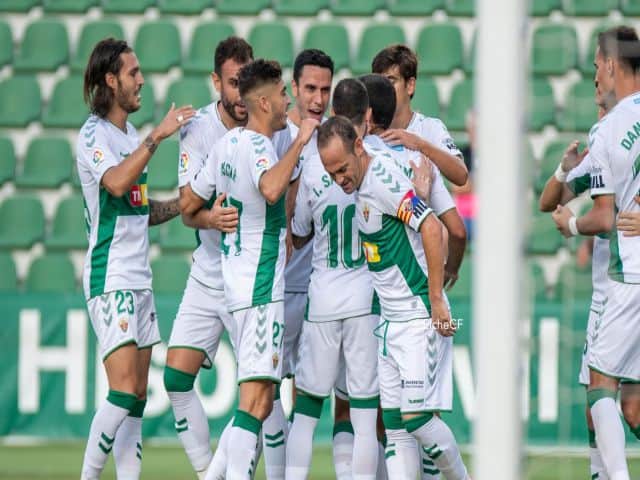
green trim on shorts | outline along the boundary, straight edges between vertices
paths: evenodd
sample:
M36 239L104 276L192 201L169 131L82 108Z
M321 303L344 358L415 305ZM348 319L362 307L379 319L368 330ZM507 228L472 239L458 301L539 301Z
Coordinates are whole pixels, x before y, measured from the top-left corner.
M380 395L375 396L366 398L359 398L349 397L350 408L365 409L377 409L379 405L380 399Z
M309 395L305 394L301 394L301 390L298 390L298 395L296 398L295 413L318 419L320 418L322 412L322 408L324 400L323 398Z
M146 397L143 399L137 399L136 403L130 411L128 416L138 418L142 418L147 401Z
M194 382L195 384L196 375L172 367L167 364L164 369L163 382L167 392L187 392L193 390Z
M237 384L240 385L240 384L252 381L270 381L275 384L280 384L282 380L275 377L267 376L256 376L254 377L248 377L240 379L238 379Z
M151 348L156 345L160 343L161 343L162 340L158 340L152 343L147 345L141 346L138 347L138 350L148 349Z
M336 423L335 423L333 427L333 437L340 433L349 433L353 435L354 433L353 426L351 422L349 421L341 421Z
M102 358L102 362L104 363L109 356L117 350L127 345L132 344L136 344L137 346L137 342L133 339L129 339L117 345L110 350L105 354L104 354Z
M609 398L613 399L615 403L617 396L617 391L613 391L605 388L599 388L595 389L587 391L587 402L590 408L592 408L594 404L598 401L602 399Z
M400 430L404 429L404 424L403 426L401 412L399 408L391 408L389 409L382 409L382 418L385 429L392 430Z
M253 433L258 435L261 429L262 425L262 421L245 411L237 409L235 413L233 423L233 427L237 427Z
M640 380L631 379L627 378L621 378L620 381L621 384L636 385L640 385Z
M310 397L317 398L324 400L328 398L329 398L330 394L326 395L322 395L308 391L296 386L296 391Z
M404 419L403 422L404 428L410 433L414 432L423 426L431 420L435 416L431 413L427 412L424 414L406 421Z
M213 364L212 360L204 349L196 347L183 345L173 345L168 347L167 346L167 350L178 349L182 349L196 351L200 352L204 354L205 358L200 367L209 370L212 368ZM209 365L206 364L205 361L209 361Z

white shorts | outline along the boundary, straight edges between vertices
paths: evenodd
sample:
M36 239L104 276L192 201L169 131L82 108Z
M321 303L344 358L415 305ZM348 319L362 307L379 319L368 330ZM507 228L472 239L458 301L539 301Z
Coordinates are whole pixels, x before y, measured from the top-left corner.
M90 319L99 344L101 357L103 361L113 352L125 344L135 343L139 349L148 348L161 342L152 290L116 290L91 298L88 302L88 310Z
M376 335L379 339L378 362L378 372L380 385L381 407L385 409L399 408L404 413L435 411L450 411L452 407L453 388L452 375L453 341L452 337L443 337L432 326L431 319L418 319L405 322L382 322L377 329Z
M238 383L254 380L269 380L279 383L281 379L282 363L282 346L285 327L284 322L284 307L283 302L274 302L233 312L233 333L238 365Z
M379 393L376 364L376 355L377 341L373 333L378 321L377 316L366 315L342 320L323 322L304 321L300 342L299 360L296 370L296 388L310 395L325 398L331 393L339 373L341 350L344 354L344 362L346 366L346 388L350 400L375 400L376 407Z
M341 349L339 360L338 368L338 372L334 387L334 392L336 397L347 402L349 398L346 376L346 365L344 357L344 353ZM377 319L376 324L380 321Z
M299 356L299 342L307 304L307 293L289 293L285 292L284 309L285 327L285 331L283 347L283 357L282 376L293 376L296 370L296 366Z
M607 298L603 305L603 309L599 325L596 325L592 339L592 344L589 351L588 364L590 369L611 377L636 381L640 381L640 284L626 284L610 280L607 289Z
M599 322L602 312L602 306L599 304L594 304L592 303L590 308L586 333L585 345L582 352L580 372L579 373L579 382L581 385L588 386L590 382L590 376L588 362L589 351L590 349L595 329L597 323L599 326Z
M224 291L210 288L200 282L191 276L189 276L180 306L172 327L168 348L184 348L202 351L205 356L202 367L207 369L211 368L222 335L225 329L229 330L233 324L232 317L226 307ZM231 331L229 338L233 339Z

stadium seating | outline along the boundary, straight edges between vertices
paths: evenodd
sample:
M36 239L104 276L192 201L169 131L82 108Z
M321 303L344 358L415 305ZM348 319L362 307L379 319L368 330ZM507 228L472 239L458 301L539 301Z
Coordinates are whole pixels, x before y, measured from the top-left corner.
M389 12L394 16L424 16L432 14L436 10L444 7L444 0L388 0L387 5Z
M69 45L68 34L65 25L60 21L52 19L36 20L28 25L20 44L20 48L13 64L15 71L20 72L54 71L60 66L68 62L69 56Z
M0 276L0 292L6 293L7 292L11 293L17 291L17 276L15 264L10 254L3 251L0 255L0 271L3 273Z
M45 247L50 250L86 249L88 245L84 205L81 194L75 194L60 201L57 207L52 226L51 232L45 241Z
M48 13L85 13L90 8L99 4L99 0L43 0L44 11Z
M177 107L190 104L197 108L210 104L212 100L211 92L207 84L209 79L201 75L200 77L185 77L177 80L171 84L168 90L162 110L158 111L158 121L162 119L171 106L172 101Z
M627 16L640 16L640 0L620 0L620 4L622 13Z
M74 268L72 263L68 256L64 254L57 253L55 254L46 254L35 259L30 266L25 282L25 291L32 293L74 293L77 289Z
M561 4L561 0L532 0L530 3L530 14L534 16L541 17L549 15L553 10L560 10L562 6Z
M536 178L535 187L535 192L538 196L542 191L547 181L551 175L553 175L558 165L562 159L564 153L569 144L576 138L574 137L565 136L557 138L553 141L547 144L540 165ZM581 143L578 150L585 148L585 145Z
M339 16L371 16L378 10L384 7L385 1L383 0L331 0L330 7L333 14Z
M198 24L193 33L188 54L182 64L183 72L190 74L203 74L212 73L214 66L214 60L212 50L212 46L217 44L222 40L234 34L235 32L233 26L225 20L219 20Z
M473 35L471 45L467 52L464 56L463 64L463 68L464 72L468 75L472 75L475 69L475 65L477 57L477 31L475 31Z
M400 25L392 23L381 24L375 23L367 26L362 35L359 43L358 52L354 61L351 66L352 73L360 75L371 72L371 64L374 57L379 51L392 44L401 43L405 43L406 39L404 31Z
M75 54L71 62L71 67L74 72L83 72L86 67L89 57L96 44L101 40L110 37L118 39L124 39L124 33L121 24L114 20L99 20L84 24L75 50Z
M13 143L10 138L4 137L0 137L0 186L6 182L13 179L15 175L16 163L15 151L14 150Z
M591 17L606 16L610 11L618 8L619 0L564 0L563 9L565 14L571 16L586 16Z
M531 254L544 254L551 255L556 253L563 244L564 240L560 233L559 233L553 220L549 214L536 214L533 218L530 228L527 235L528 242L527 247L527 252Z
M350 60L349 55L349 40L347 31L343 23L337 22L325 22L312 25L306 32L303 44L303 49L313 48L320 49L329 55L334 62L335 70L349 67Z
M593 80L582 80L571 86L565 99L565 106L558 114L557 124L561 131L581 131L586 132L598 121L597 112L597 107L595 104L595 89Z
M42 205L38 198L30 195L22 194L16 194L4 200L0 205L0 249L28 249L37 241L41 240L44 236L45 220Z
M432 79L425 77L419 77L416 82L416 86L415 93L411 102L413 109L424 114L423 115L440 118L440 105L438 91L436 84Z
M159 0L157 1L160 12L164 14L193 15L200 15L205 8L213 7L213 0Z
M153 121L156 109L153 86L152 82L148 82L141 88L141 106L139 110L129 116L129 120L137 129L148 123ZM167 112L166 110L162 112L158 112L159 116L161 114L163 119Z
M248 41L252 45L255 58L268 58L277 60L283 68L291 67L294 57L293 40L291 31L287 25L280 21L274 21L272 22L262 22L256 23L250 31Z
M216 0L216 9L219 14L224 15L256 15L263 9L268 7L270 3L270 0L244 0L240 1L236 0Z
M461 131L465 129L466 117L467 113L473 108L473 83L471 79L464 79L454 86L448 106L445 123L450 130L457 130Z
M528 268L528 274L530 301L537 301L546 300L548 297L546 284L543 270L539 263L530 259L527 266Z
M177 183L179 150L179 142L175 139L167 139L161 143L149 164L148 169L148 186L151 197L153 197L153 193L158 190L170 190L176 187Z
M475 0L445 0L445 7L448 14L452 16L456 16L471 17L475 15Z
M183 255L163 255L156 258L151 262L151 266L153 274L153 291L157 294L178 294L184 291L187 279L190 269L190 265Z
M0 21L0 67L1 67L12 62L13 58L13 42L11 29L8 23L4 21Z
M570 25L556 24L545 24L539 26L534 32L533 36L531 57L532 65L532 73L539 75L561 75L565 73L569 70L576 67L578 63L578 48L576 31Z
M144 12L149 7L155 4L155 0L102 0L102 8L103 12L108 13L139 14Z
M534 131L540 131L543 127L554 123L556 110L552 86L547 79L543 77L535 78L530 78L529 89L529 128Z
M180 252L188 252L194 250L196 246L196 239L194 230L185 226L182 222L181 218L178 217L160 226L159 243L163 251Z
M591 298L593 289L590 264L585 267L578 266L574 260L573 260L561 266L556 285L557 298L562 299L582 299L586 300Z
M56 128L80 128L88 116L88 109L83 100L83 78L79 75L73 75L62 80L56 84L51 99L47 108L43 113L42 122L45 127Z
M166 73L171 67L180 65L181 55L181 46L179 33L176 26L173 22L166 20L157 20L142 24L137 33L134 46L141 68L144 73L150 73L159 72Z
M327 8L329 4L329 0L273 0L273 7L276 14L282 16L312 16L317 14L320 9Z
M419 61L418 69L421 74L443 75L449 73L455 69L462 67L464 54L464 50L461 33L459 27L454 23L439 23L425 26L419 33L416 50Z
M33 140L29 145L24 163L24 168L21 174L18 175L15 181L16 186L23 188L57 188L63 183L69 180L71 175L71 170L73 166L73 155L68 141L64 138L46 137L40 137Z
M35 6L39 5L41 2L41 0L4 0L0 2L0 11L7 12L21 12L25 13Z
M21 128L25 127L30 123L39 119L41 108L41 97L39 85L35 77L22 75L15 75L8 78L0 83L0 127L12 127Z

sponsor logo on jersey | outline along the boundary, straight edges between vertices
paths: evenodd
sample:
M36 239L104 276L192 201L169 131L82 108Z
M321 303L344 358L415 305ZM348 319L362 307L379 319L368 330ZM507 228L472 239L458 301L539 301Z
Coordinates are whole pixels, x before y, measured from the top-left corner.
M406 224L408 224L413 216L420 218L428 208L415 194L413 190L409 190L402 199L397 212L397 217Z
M381 261L380 255L379 254L378 245L368 242L362 242L365 257L368 263L377 263Z
M139 207L148 205L147 190L147 184L136 185L138 184L132 186L129 197L130 204L135 207Z
M127 332L128 328L128 322L125 318L121 318L123 319L120 319L118 324L122 332Z
M180 153L179 164L179 175L184 175L187 173L188 169L189 160L189 156L187 152L182 152Z
M269 159L265 157L261 157L256 160L256 170L261 171L268 169L270 164Z
M104 153L99 149L94 149L92 160L94 167L98 167L102 162L104 159Z

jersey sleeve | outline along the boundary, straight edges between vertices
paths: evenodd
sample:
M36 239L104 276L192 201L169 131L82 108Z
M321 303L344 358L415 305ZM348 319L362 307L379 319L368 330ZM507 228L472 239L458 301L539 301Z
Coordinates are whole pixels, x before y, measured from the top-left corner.
M431 165L434 170L434 176L430 194L429 203L436 215L439 216L455 207L455 203L451 195L444 184L441 173L435 165Z
M216 187L215 178L215 173L217 166L217 152L218 144L215 144L209 153L202 166L198 172L196 172L190 182L192 190L201 198L207 202L212 197Z
M268 170L277 163L278 159L274 148L272 144L266 140L263 143L258 145L254 143L251 147L252 151L250 168L251 174L251 180L254 184L255 188L259 190L259 184L261 176Z
M567 187L577 196L581 194L590 188L591 180L590 172L592 167L591 157L588 153L581 162L568 173L566 181Z
M589 155L591 159L590 180L591 178L591 196L594 197L602 195L610 195L615 193L613 177L609 154L606 144L606 139L603 133L603 128L599 128L590 138L590 146Z
M85 133L81 132L84 137L79 143L79 149L78 156L83 163L88 166L87 170L99 185L104 174L108 169L118 165L120 162L119 152L113 151L109 141L108 136L102 125L98 124L95 128L92 135L86 136L91 132L90 130Z
M189 182L205 163L206 156L208 152L204 151L198 133L198 117L180 129L179 153L178 164L178 186L182 187Z
M293 235L300 237L305 237L311 234L312 231L313 217L311 205L311 200L309 194L309 187L304 175L300 179L299 187L297 192L294 213L291 224L292 231Z
M444 124L441 120L436 119L433 125L432 134L431 142L439 148L455 156L462 158L463 156L461 152L454 142L453 138Z

